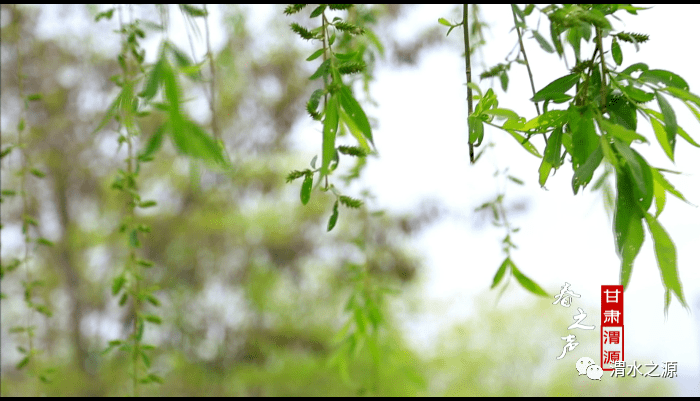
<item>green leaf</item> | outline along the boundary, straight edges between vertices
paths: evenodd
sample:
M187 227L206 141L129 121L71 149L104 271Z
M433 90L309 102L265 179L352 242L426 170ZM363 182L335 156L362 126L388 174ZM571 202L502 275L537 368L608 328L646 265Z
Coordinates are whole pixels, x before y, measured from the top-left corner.
M327 74L331 64L331 60L327 59L319 65L318 69L309 77L309 80L314 80L321 77L322 76Z
M654 131L657 139L664 151L671 160L674 161L674 150L668 140L668 135L665 129L661 123L653 117L650 117L650 121Z
M689 86L685 80L681 77L676 74L669 71L663 70L647 70L640 75L639 80L646 82L657 83L655 84L662 83L669 87L674 87L685 91L689 90Z
M153 98L156 94L160 84L163 78L162 73L162 67L165 62L164 59L164 54L162 54L160 59L156 63L151 70L146 81L146 85L143 91L140 95L147 101Z
M600 164L603 158L602 149L600 145L591 153L586 161L579 167L574 172L572 180L572 185L574 194L577 194L579 187L585 188L591 180L594 173Z
M126 302L128 299L128 293L123 293L118 303L120 305L118 306L123 306Z
M354 97L347 86L343 85L340 90L340 103L350 119L351 119L360 130L367 140L374 145L373 142L372 130L367 117L361 106Z
M509 78L507 72L503 71L499 76L502 88L504 92L507 91L508 86L509 82Z
M30 360L30 356L25 356L18 364L17 362L16 368L17 370L21 370L23 368L28 364Z
M535 94L531 100L531 101L536 102L560 98L579 81L579 74L571 74L559 78L553 81Z
M681 283L678 276L676 249L674 244L670 237L661 224L650 213L645 213L645 219L654 242L654 247L658 266L661 272L662 279L665 289L674 292L683 306L688 307L683 295ZM665 308L667 310L671 299L667 297Z
M41 245L48 246L54 246L54 243L46 238L40 237L36 239L36 242Z
M532 31L533 34L535 38L538 42L541 48L545 51L549 53L554 53L554 49L552 47L543 36L536 31Z
M627 288L633 267L634 260L638 254L644 240L644 233L641 221L642 215L640 210L637 206L637 202L634 198L633 191L634 186L632 181L625 171L617 170L617 199L614 220L614 231L618 255L619 255L621 260L620 283Z
M543 188L551 172L552 165L543 158L541 164L539 168L539 183Z
M564 52L563 46L561 42L560 36L561 32L559 28L559 25L550 21L550 35L556 51L560 58Z
M641 103L645 103L652 100L654 97L654 95L639 89L633 86L620 86L621 90L628 96L635 101Z
M183 119L178 116L179 122L179 129L175 129L175 123L171 121L174 146L182 153L205 161L212 162L222 165L227 165L226 160L220 147L215 140L210 137L199 125L189 120Z
M678 131L678 135L679 135L687 141L687 142L696 147L700 147L700 144L699 144L690 137L681 126L677 126ZM699 113L698 119L700 120L700 115Z
M327 6L324 4L322 4L320 5L314 9L310 15L310 18L314 18L317 17L322 14Z
M149 322L156 324L160 324L162 323L162 319L158 316L154 315L144 315L144 319Z
M511 262L509 257L506 257L506 258L502 263L496 273L493 279L493 282L490 288L492 289L496 287L505 275L507 269Z
M508 120L512 119L519 120L520 118L517 113L513 111L508 109L495 108L488 110L484 111L484 114L495 116L495 117L504 119Z
M112 18L113 13L115 9L113 8L112 8L102 12L98 13L95 18L95 22L99 22L102 18L109 20Z
M112 291L113 295L117 295L123 287L126 282L126 279L123 274L115 278L112 285Z
M633 184L632 189L632 193L636 202L641 206L643 211L647 211L652 203L653 197L653 177L651 169L642 156L623 142L616 141L612 144L626 163L622 168L628 172Z
M451 27L452 25L451 23L444 18L439 18L438 21L441 24L445 26Z
M337 96L336 94L332 94L326 106L323 130L321 175L323 176L328 174L330 164L336 153L335 144L339 120L338 113L339 106Z
M469 133L469 143L475 144L475 146L479 146L483 139L484 130L483 129L483 120L475 116L468 117Z
M153 207L157 206L157 202L152 200L147 201L139 202L138 207L145 208Z
M656 176L659 172L653 169L654 175L655 176L654 183L654 194L656 205L656 211L655 216L657 219L664 209L666 201L666 192L662 185L657 181Z
M324 52L325 50L322 48L316 51L310 56L305 60L308 61L312 61L316 59L321 56Z
M637 129L637 116L636 107L623 96L615 94L609 96L607 100L606 109L610 115L610 121L620 125L627 129L634 131Z
M621 49L619 44L617 38L613 38L613 41L611 46L611 50L613 57L613 59L618 66L622 64L623 60L623 57Z
M160 125L156 131L151 137L147 143L144 149L138 158L141 161L146 161L151 159L154 154L159 150L162 145L163 137L165 130L165 125Z
M643 63L636 63L629 66L619 74L630 75L636 71L640 71L644 72L649 70L649 68L647 64Z
M136 248L140 247L140 243L138 239L138 237L137 230L135 229L131 231L129 238L129 242L130 246Z
M506 129L506 131L518 141L518 143L530 153L539 158L542 157L536 147L528 140L523 136L511 129Z
M574 171L577 171L581 165L587 161L592 153L599 145L599 138L595 130L592 108L580 108L573 105L569 107L568 116L568 122L572 137L571 142L571 147L570 152L572 156L572 163Z
M686 203L691 204L670 182L665 179L665 178L658 169L652 168L652 172L653 178L655 183L657 183L667 191Z
M559 126L554 129L549 138L544 153L544 158L552 167L556 169L562 165L561 149L562 145L562 140L563 130L562 126Z
M301 190L300 195L302 204L306 205L308 202L310 198L313 182L313 175L311 174L307 174L305 178L301 187Z
M511 261L509 261L509 265L511 266L511 270L513 275L520 284L522 286L533 294L545 297L549 297L549 295L537 284L518 270L515 264Z
M663 97L659 91L655 91L658 103L663 116L668 140L672 152L672 154L675 148L676 136L678 129L675 112L667 100Z
M679 99L692 102L700 108L700 97L694 94L684 90L674 87L670 86L665 89L670 93L670 94Z
M618 138L627 144L630 144L632 141L637 140L641 142L648 142L648 140L643 136L635 132L620 125L612 123L606 120L600 120L599 122L604 130L613 136Z
M339 203L336 199L336 201L333 208L332 214L329 219L327 229L327 231L331 231L335 226L338 218L338 207Z

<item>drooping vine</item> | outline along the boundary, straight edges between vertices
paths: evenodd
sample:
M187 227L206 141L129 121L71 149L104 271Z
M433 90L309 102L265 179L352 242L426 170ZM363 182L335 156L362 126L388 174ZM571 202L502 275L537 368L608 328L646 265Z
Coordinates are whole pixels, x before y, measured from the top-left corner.
M13 21L17 35L15 42L17 50L16 54L18 90L18 95L21 102L17 132L17 143L3 149L0 158L7 156L16 148L21 165L19 171L19 193L21 201L21 223L23 239L23 244L20 257L15 257L9 265L0 267L0 279L6 274L21 267L24 277L22 281L23 297L27 312L24 316L24 325L16 325L9 328L9 332L26 338L18 342L25 344L17 347L22 357L15 367L19 370L26 369L29 376L36 377L42 382L47 383L51 381L51 374L56 370L51 367L40 369L36 359L43 351L36 346L37 319L36 312L48 318L52 317L53 312L46 302L40 300L41 296L36 291L44 285L44 281L32 273L33 265L33 259L37 258L37 246L53 246L53 242L39 235L39 224L30 205L29 178L43 179L46 175L41 169L36 167L31 160L28 144L28 139L24 136L30 132L28 120L28 112L30 102L40 101L43 96L39 93L26 95L24 83L26 77L23 71L20 15L17 9L17 5L13 5ZM2 192L1 203L5 198L17 196L17 191L5 188ZM38 396L39 387L35 387ZM6 294L0 294L3 299Z
M312 53L306 60L311 62L321 57L323 61L309 79L314 80L323 77L323 88L315 90L308 101L306 109L312 118L323 123L322 151L320 165L316 168L317 156L312 159L310 169L292 171L287 178L288 183L304 176L300 194L302 204L308 204L313 187L314 175L318 174L317 185L324 191L330 191L336 198L327 226L328 232L335 227L339 214L339 204L351 208L358 208L362 206L362 201L342 194L328 179L339 164L339 154L362 158L372 153L373 140L371 126L363 109L353 94L351 87L344 82L343 76L359 73L366 69L362 51L358 49L349 49L344 53L336 52L333 46L340 35L356 36L365 34L365 29L336 16L330 21L327 13L332 11L349 10L353 5L329 5L321 4L310 13L311 18L320 18L320 26L310 30L297 23L291 23L291 29L303 39L321 42L321 47ZM336 139L345 128L357 141L357 146L336 146ZM302 10L306 5L289 5L284 12L289 16ZM323 112L318 109L323 98Z
M666 99L667 95L672 96L685 104L700 122L700 97L690 92L685 80L671 71L652 69L644 63L637 63L620 70L623 59L621 42L633 43L637 47L649 39L649 35L615 31L607 17L621 10L633 15L646 8L626 5L551 5L540 9L534 5L527 5L524 10L516 5L512 5L521 49L523 50L520 29L526 29L525 18L537 9L549 19L552 46L536 29L529 29L542 49L566 59L562 36L571 47L576 62L569 74L556 79L534 94L531 99L534 103L543 102L543 113L528 121L509 109L499 108L495 95L490 89L483 95L469 118L471 132L483 133L483 124L496 127L510 134L530 153L542 159L539 171L539 184L544 187L551 173L564 165L569 155L573 169L572 186L574 194L588 185L597 169L603 164L614 170L616 178L616 196L613 229L616 249L621 261L620 283L628 288L634 261L644 240L643 220L652 238L665 292L665 307L667 311L673 292L683 306L687 306L678 275L675 244L657 220L665 205L666 193L670 193L687 203L686 198L670 184L663 174L669 170L652 166L631 146L635 143L649 143L645 137L636 132L638 112L649 121L661 147L673 163L676 137L680 136L693 146L700 147L677 123L674 109ZM482 78L506 76L510 64L500 64L482 74ZM581 41L589 41L595 31L593 55L588 59L582 59ZM543 135L547 144L542 155L529 140L534 135ZM644 105L656 98L660 113ZM548 106L569 103L568 108L548 110ZM655 199L657 212L653 215L648 210ZM611 54L616 66L609 65L605 54ZM606 38L611 38L609 53L604 48ZM503 264L493 281L502 275ZM500 126L494 120L506 120ZM574 95L566 93L575 87Z

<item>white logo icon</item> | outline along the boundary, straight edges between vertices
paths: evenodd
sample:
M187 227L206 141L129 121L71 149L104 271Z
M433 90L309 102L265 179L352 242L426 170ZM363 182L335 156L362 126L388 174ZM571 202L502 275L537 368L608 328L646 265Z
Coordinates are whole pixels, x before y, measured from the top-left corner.
M590 366L595 365L594 361L590 358L587 357L583 357L578 360L576 364L576 368L579 373L579 375L583 375L587 374L587 368Z
M587 368L587 375L589 379L594 380L600 380L603 374L603 372L602 368L596 365L592 365Z

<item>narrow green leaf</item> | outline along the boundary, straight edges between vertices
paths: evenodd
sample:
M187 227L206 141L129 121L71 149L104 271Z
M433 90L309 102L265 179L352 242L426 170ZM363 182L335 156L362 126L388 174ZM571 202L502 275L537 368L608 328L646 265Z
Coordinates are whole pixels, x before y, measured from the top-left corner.
M493 279L493 282L490 288L492 289L496 287L505 275L506 271L510 264L510 260L507 256L500 266L495 275Z
M579 188L581 187L585 188L591 180L594 173L603 159L602 148L599 143L597 148L593 151L585 162L573 173L572 184L574 194L577 194Z
M40 237L36 239L36 242L41 245L48 246L54 246L54 243L46 238Z
M347 86L343 85L340 90L340 103L350 119L353 121L370 143L374 145L373 142L372 130L367 117L361 106L354 97Z
M661 173L658 169L652 168L652 173L654 181L663 187L664 189L683 201L687 203L692 205L684 196L684 195L677 190Z
M665 288L675 293L676 296L684 307L688 307L684 297L680 280L678 276L676 249L674 244L670 237L661 224L650 213L645 213L645 219L654 242L654 247L658 266L661 272L662 280Z
M655 216L657 219L664 209L666 201L666 191L662 185L658 181L656 178L656 174L661 174L655 169L653 169L654 175L654 194L656 205L656 211Z
M643 63L636 63L629 66L619 74L630 75L636 71L640 71L644 72L649 70L649 68L647 64Z
M673 87L686 91L689 89L689 86L685 80L676 74L672 72L664 70L654 69L656 70L649 70L645 71L640 75L639 80L646 82L657 83L655 84L662 83L666 85L666 86Z
M314 18L320 16L324 11L327 6L324 4L322 4L320 5L314 9L310 15L310 18Z
M329 69L331 64L331 60L327 59L319 65L318 69L309 77L309 80L314 80L321 77L321 76L326 75Z
M329 168L331 161L336 155L335 142L337 133L339 118L338 108L339 109L337 94L332 94L326 106L323 131L322 152L321 176L327 175L329 172Z
M645 103L652 100L655 96L653 94L646 92L633 86L621 86L621 90L628 96L635 101L641 103Z
M696 147L700 147L700 144L693 140L685 131L681 126L677 126L678 131L678 135L679 135L687 141L687 142ZM699 121L700 119L700 112L698 115Z
M506 129L506 133L507 132L516 139L517 142L530 153L539 158L543 157L542 156L534 145L523 136L511 129Z
M182 153L208 162L212 162L221 165L226 165L227 163L221 148L214 139L210 137L208 133L196 123L182 118L178 114L179 125L179 129L173 128L176 124L173 122L172 139L177 149Z
M301 199L302 204L306 205L308 202L310 198L313 182L313 175L311 174L307 174L305 178L301 187L300 197Z
M579 80L579 74L571 74L559 78L553 81L535 94L531 100L536 102L555 99L562 96L576 84Z
M325 51L322 47L322 49L319 49L306 59L306 61L312 61L316 59L321 56L324 52Z
M114 295L118 294L123 287L126 282L126 278L122 275L120 275L115 278L112 285L112 291L113 295Z
M23 368L28 364L30 360L30 356L25 356L18 364L17 362L16 368L17 370L21 370Z
M452 25L451 23L444 18L439 18L438 21L441 24L445 26L451 27Z
M144 315L144 319L149 322L156 324L160 324L162 323L162 319L159 317L155 315Z
M136 229L135 229L131 231L129 238L129 242L130 246L136 248L140 247L140 243L138 238L138 234Z
M666 89L670 94L679 99L692 102L700 108L700 96L698 96L685 90L680 89L669 85Z
M669 145L673 154L675 147L677 128L678 127L675 113L672 107L659 91L655 91L655 92L660 109L664 118L665 127L668 139Z
M147 101L151 99L155 96L160 85L162 81L162 73L161 69L164 62L164 54L162 54L161 57L152 68L149 75L146 81L146 85L143 91L140 95Z
M562 139L563 129L561 125L553 130L547 142L547 145L544 152L544 158L552 167L556 169L562 165L561 151L562 143Z
M618 124L612 123L606 120L600 120L601 127L607 132L615 137L619 138L623 142L629 145L633 141L648 142L648 140L643 136L637 133Z
M484 133L483 126L483 120L475 116L468 117L469 133L469 143L475 144L475 146L479 146L482 142Z
M542 158L542 160L541 164L539 168L539 183L543 188L551 172L552 165L544 158Z
M484 111L484 114L495 116L495 117L504 119L508 120L512 119L519 120L519 118L518 114L511 110L507 109L498 108L494 108L489 110Z
M612 41L611 49L613 57L613 59L618 66L622 64L623 60L623 57L621 49L619 44L617 38L613 38L613 43Z
M138 157L140 161L148 160L159 150L162 145L163 137L165 130L165 125L160 125L154 134L150 138L141 154Z
M509 263L513 275L520 284L522 286L533 294L545 297L550 297L539 285L523 274L519 271L514 263L511 260Z
M554 49L552 47L543 36L536 31L532 31L533 34L535 38L538 42L541 48L545 51L549 53L554 53Z
M650 121L656 136L657 140L668 157L674 162L674 150L671 146L668 140L668 135L665 129L661 123L653 117L650 117Z
M625 246L628 242L628 237L632 236L628 243L632 245L639 243L639 229L636 225L641 224L641 212L633 195L633 183L631 178L626 171L618 169L616 172L616 183L617 195L613 225L616 250L623 263L621 267L621 271L627 269L631 271L631 264L633 261L633 255L632 248L626 249ZM629 228L634 225L636 226L631 229Z
M625 164L622 168L629 172L629 177L633 180L632 193L636 203L637 201L644 211L648 211L653 199L653 177L651 169L647 163L639 153L632 149L623 142L617 141L613 143L614 147L625 162Z
M331 231L335 226L337 221L339 212L338 211L338 207L339 203L337 200L334 205L332 214L329 219L327 229L327 231Z

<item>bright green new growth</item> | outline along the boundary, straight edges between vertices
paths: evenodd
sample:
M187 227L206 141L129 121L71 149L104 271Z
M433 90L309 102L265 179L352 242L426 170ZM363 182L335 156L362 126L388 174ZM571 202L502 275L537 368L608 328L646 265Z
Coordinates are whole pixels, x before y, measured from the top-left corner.
M663 284L667 292L665 307L667 312L672 292L687 307L678 275L675 245L657 219L663 210L667 191L687 202L684 196L672 186L661 173L662 169L653 167L632 147L634 143L649 143L645 137L637 133L638 114L650 121L658 142L670 160L674 161L676 137L680 136L693 146L700 147L677 122L676 113L665 96L671 96L684 103L700 122L700 97L690 92L686 81L673 72L649 68L646 64L637 63L619 71L604 56L610 53L618 68L623 62L623 47L619 42L633 43L637 47L649 39L648 35L622 32L613 33L608 17L622 10L634 15L645 8L624 5L550 5L538 11L549 18L551 39L554 49L540 33L527 27L525 19L534 9L531 4L523 10L513 4L517 29L530 30L541 48L547 52L556 51L560 58L564 56L563 42L572 47L576 63L569 74L554 80L532 95L532 102L544 102L544 113L528 121L511 110L499 109L495 94L490 90L483 96L476 85L469 83L479 94L479 102L468 120L470 141L475 141L475 147L483 140L483 123L505 130L533 155L541 157L529 140L534 136L543 136L546 144L539 171L539 184L544 187L550 174L571 159L573 170L572 186L574 194L589 184L595 172L605 161L615 170L617 186L613 230L617 252L621 260L620 283L628 288L634 261L645 239L642 220L646 221L652 239ZM513 274L523 286L536 293L530 282L521 279L508 256L495 275L492 288L498 284L507 270L512 270ZM510 63L495 66L482 74L482 78L500 77L505 91ZM581 40L592 41L596 48L589 59L582 59ZM644 105L655 98L661 113L650 109ZM657 212L653 216L648 211L655 198ZM547 110L553 104L566 104L563 109ZM493 122L495 118L506 119L501 126ZM514 61L527 64L526 58ZM441 19L440 24L453 26Z

